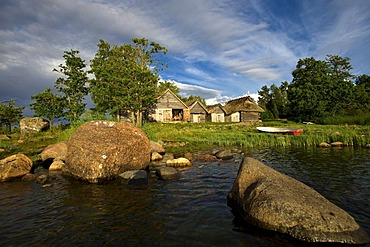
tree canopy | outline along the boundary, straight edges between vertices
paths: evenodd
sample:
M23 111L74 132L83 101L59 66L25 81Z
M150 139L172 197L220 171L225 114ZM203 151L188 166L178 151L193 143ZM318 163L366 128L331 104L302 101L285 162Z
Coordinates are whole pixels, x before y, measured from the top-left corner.
M78 56L79 52L80 51L72 50L70 51L65 51L63 57L65 60L65 64L60 64L58 69L52 70L60 73L64 75L64 77L60 77L56 80L55 84L55 88L62 94L65 101L65 115L70 121L74 121L78 119L84 111L87 104L83 102L84 98L88 93L87 84L89 80L87 76L87 71L85 71L86 66L85 61Z
M352 68L349 58L343 58L337 55L327 55L325 60L318 60L313 57L301 59L298 61L295 69L292 73L293 78L291 83L283 82L278 88L274 83L269 87L263 86L258 93L259 97L258 104L267 111L261 115L266 118L289 118L301 121L316 121L320 122L323 118L327 118L332 116L357 114L362 111L370 109L370 81L368 75L357 76L355 84L352 80L356 77L351 73Z
M92 98L95 104L96 110L113 114L118 114L122 111L131 113L131 121L137 125L141 125L143 112L150 110L156 102L157 86L159 78L158 71L167 66L158 59L161 53L166 55L167 49L154 42L149 43L147 39L143 38L133 38L132 44L112 45L103 40L99 40L98 50L93 60L91 60L91 72L96 78L90 82L90 90Z
M24 107L16 107L15 105L15 101L13 100L10 100L6 101L0 102L0 127L4 126L6 127L8 132L10 133L12 128L12 125L17 124L22 117L22 113L24 109Z
M33 96L30 98L36 102L30 104L32 110L34 110L36 116L43 117L47 119L48 119L50 128L52 127L52 121L57 118L65 116L64 115L65 102L62 96L55 94L51 93L51 88L48 88L43 91Z

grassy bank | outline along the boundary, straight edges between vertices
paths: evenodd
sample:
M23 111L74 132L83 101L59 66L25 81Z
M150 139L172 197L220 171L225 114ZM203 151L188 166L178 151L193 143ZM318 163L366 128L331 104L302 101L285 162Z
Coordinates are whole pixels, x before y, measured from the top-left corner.
M214 145L221 146L235 146L253 148L253 147L298 146L314 146L324 142L332 143L330 142L341 141L346 145L355 146L364 146L370 142L370 126L345 125L341 126L333 125L308 125L291 123L273 122L265 122L264 126L273 127L301 128L305 131L299 136L258 133L255 126L237 123L235 124L222 124L208 123L204 124L174 123L167 124L157 123L151 123L143 126L143 129L151 140L167 142L171 143L176 142L181 142L189 145L200 146Z
M285 122L272 121L263 123L264 126L271 126L293 128L302 128L304 131L302 135L298 136L258 133L255 126L238 123L233 124L229 123L206 123L202 124L192 123L151 123L145 124L142 128L150 140L163 142L167 145L166 149L170 152L185 151L193 151L214 146L231 146L251 148L256 147L272 147L281 146L285 147L294 146L315 146L322 142L328 142L341 141L346 145L363 147L370 142L370 126L350 125L308 125ZM37 161L39 153L48 145L61 141L68 140L69 136L75 131L82 122L70 126L68 129L56 128L50 131L26 136L22 137L19 133L13 133L10 140L0 140L0 148L5 149L7 152L0 152L0 159L16 153L22 152Z

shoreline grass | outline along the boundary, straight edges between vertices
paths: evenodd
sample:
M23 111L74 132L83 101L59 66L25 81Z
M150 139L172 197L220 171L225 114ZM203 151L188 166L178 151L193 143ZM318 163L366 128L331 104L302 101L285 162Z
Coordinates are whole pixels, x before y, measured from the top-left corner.
M270 134L257 132L255 125L250 125L242 123L146 123L142 128L150 140L165 143L167 152L178 152L197 151L214 147L262 148L283 147L309 147L316 146L323 142L331 143L337 141L343 142L345 146L363 147L370 143L370 126L356 125L311 125L299 124L291 122L272 121L270 122L263 122L263 126L272 127L303 128L303 134L299 136ZM84 122L80 122L70 126L66 129L60 128L55 128L49 131L25 136L21 136L20 133L13 133L10 140L0 140L0 149L5 149L5 152L0 152L0 160L13 154L21 152L25 154L35 161L39 159L39 155L44 148L49 145L58 142L68 140L69 136Z

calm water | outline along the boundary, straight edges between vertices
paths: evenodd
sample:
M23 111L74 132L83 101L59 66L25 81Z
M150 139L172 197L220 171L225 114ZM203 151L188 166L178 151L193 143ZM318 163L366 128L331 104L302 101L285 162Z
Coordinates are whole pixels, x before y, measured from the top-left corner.
M58 175L50 187L45 188L34 182L20 182L0 183L0 246L293 246L297 244L277 234L267 233L243 223L231 210L227 205L226 196L231 188L239 167L241 157L236 157L236 160L212 163L195 163L193 167L182 171L182 178L177 181L159 181L151 172L148 186L140 187L129 187L116 183L101 185L93 185L64 178ZM345 148L341 149L315 149L310 150L298 149L281 149L245 150L246 155L259 159L268 165L313 187L327 198L350 213L365 230L370 235L370 150Z

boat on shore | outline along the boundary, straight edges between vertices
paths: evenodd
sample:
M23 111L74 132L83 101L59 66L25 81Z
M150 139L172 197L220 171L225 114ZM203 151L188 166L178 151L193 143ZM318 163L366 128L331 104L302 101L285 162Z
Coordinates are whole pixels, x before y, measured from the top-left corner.
M295 128L286 128L268 127L257 127L257 129L259 132L268 133L278 134L289 135L300 135L303 133L303 129Z

